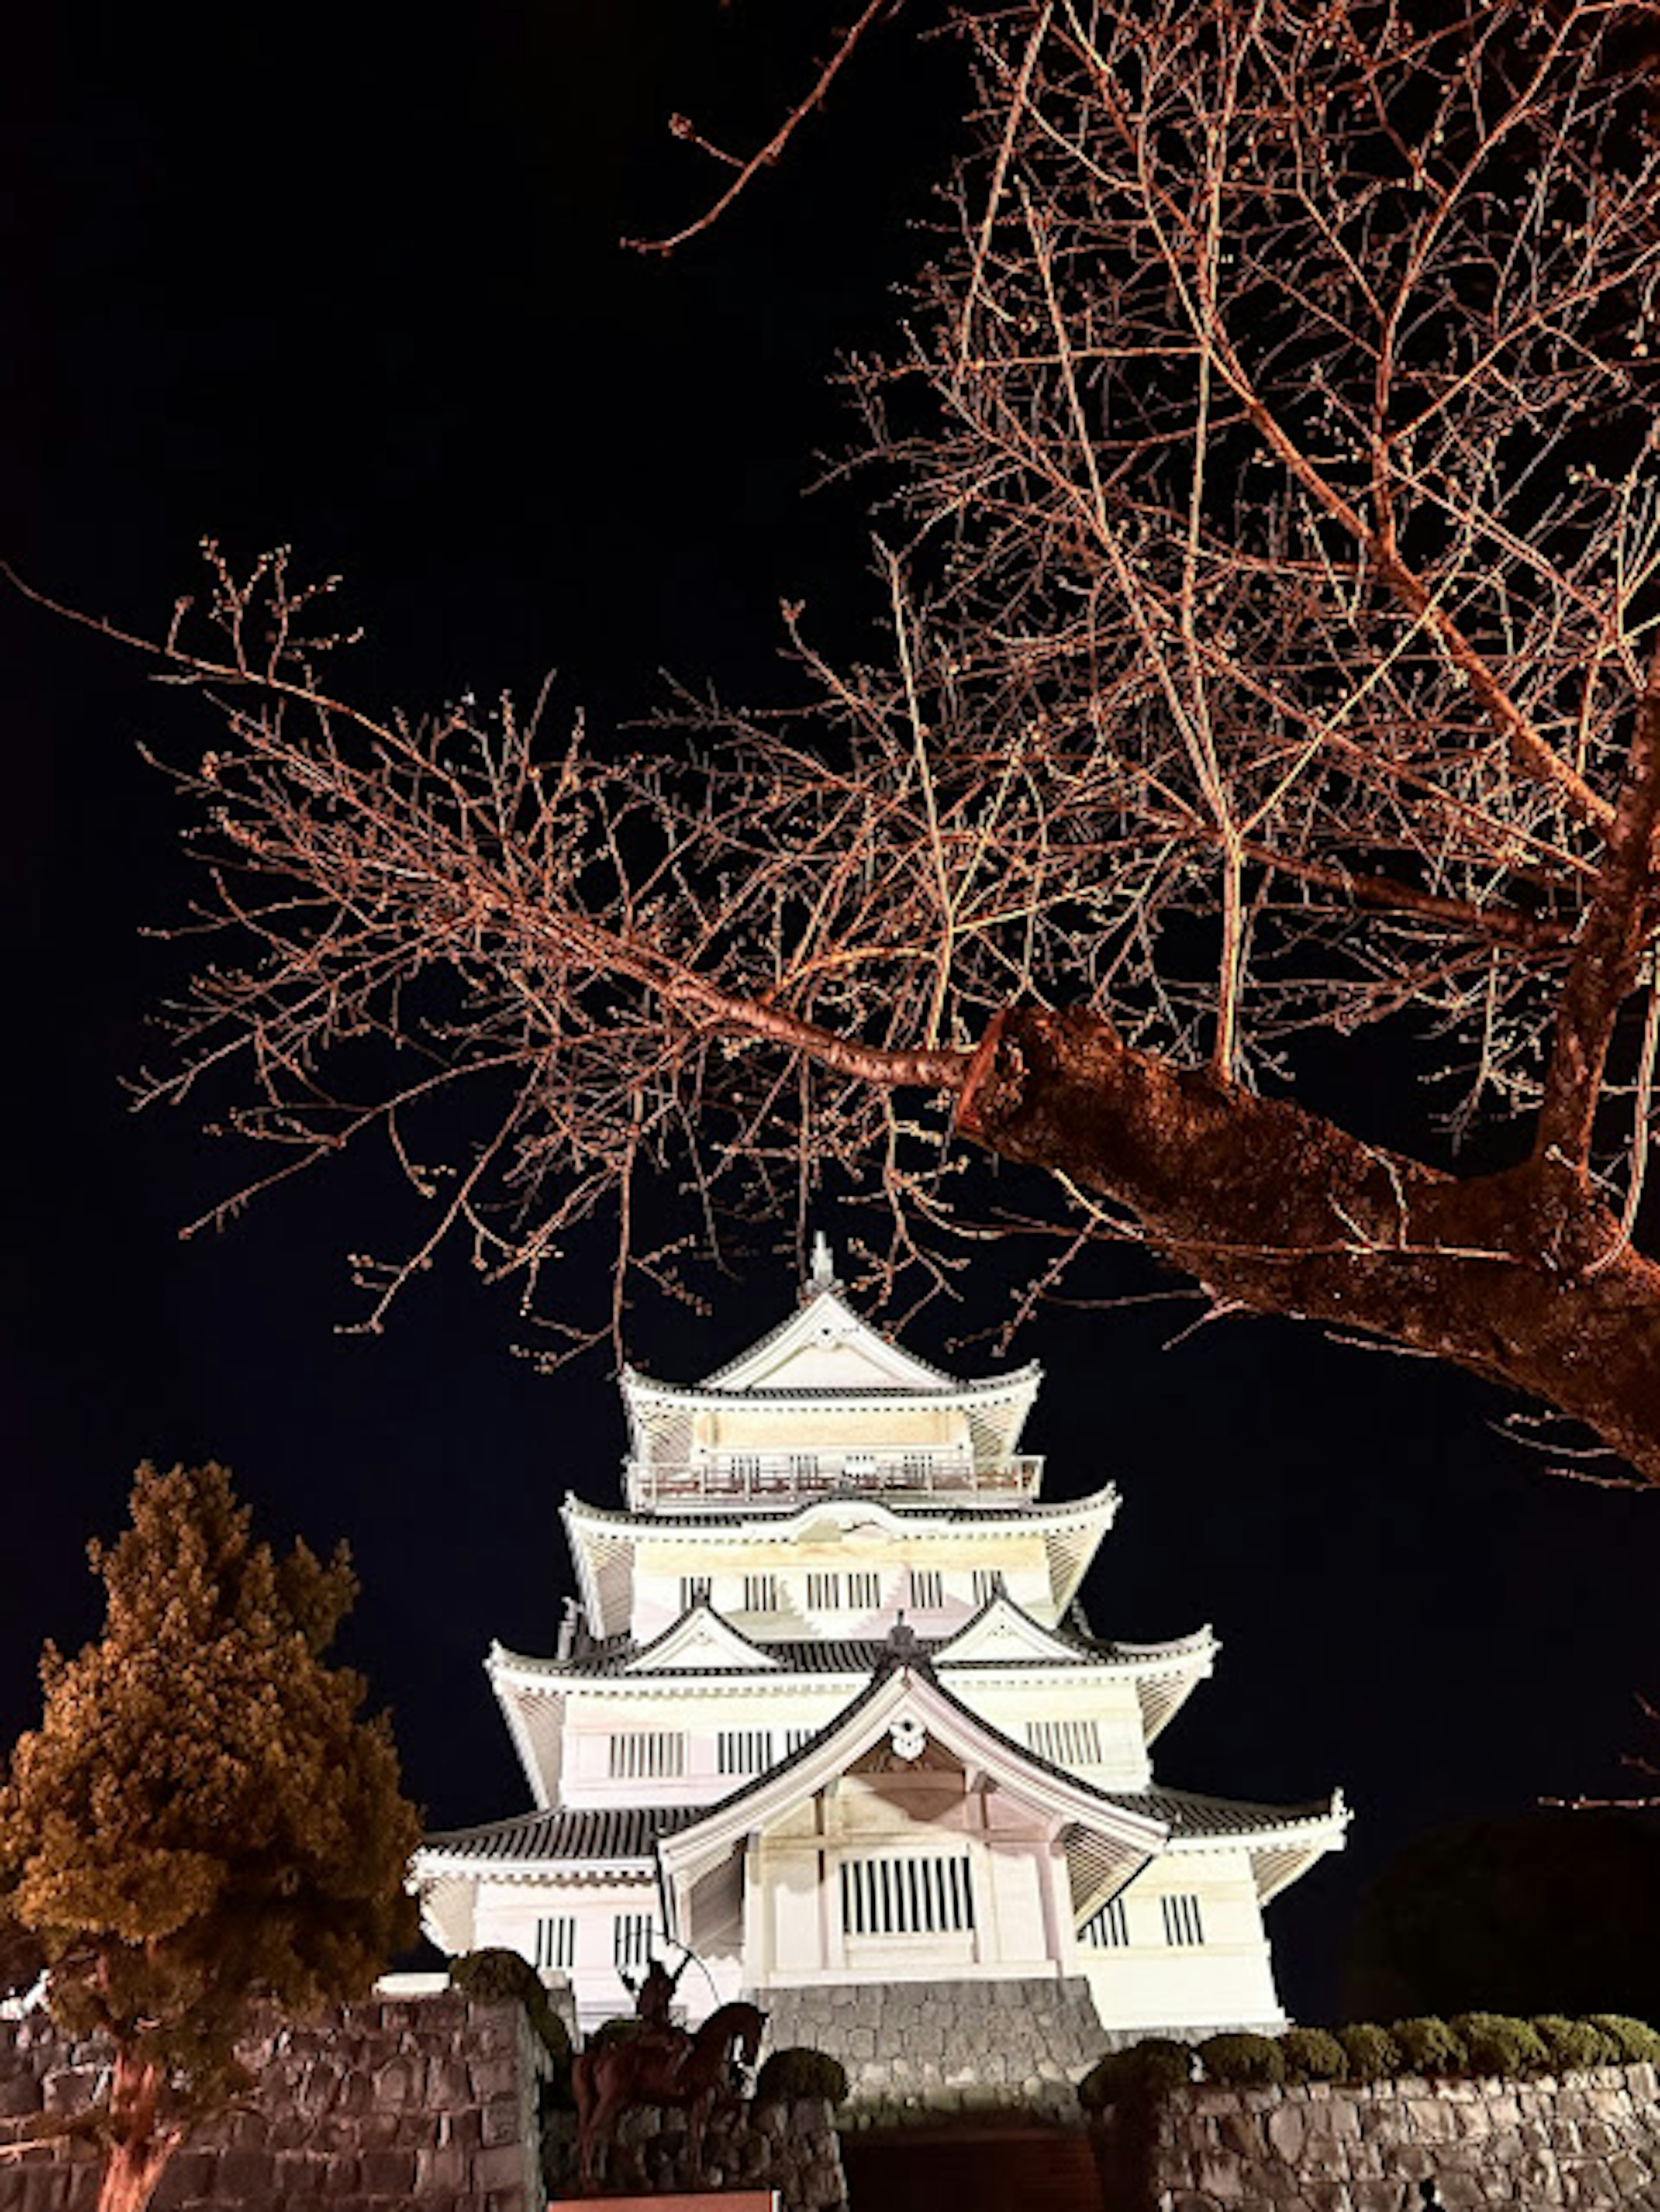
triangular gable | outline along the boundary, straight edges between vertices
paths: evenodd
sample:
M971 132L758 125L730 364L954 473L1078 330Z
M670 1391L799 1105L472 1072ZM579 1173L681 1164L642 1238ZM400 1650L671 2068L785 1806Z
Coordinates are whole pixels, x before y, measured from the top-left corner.
M714 1611L706 1600L699 1600L675 1623L629 1660L621 1671L630 1675L666 1670L778 1670L781 1662L763 1647L747 1638Z
M1164 1847L1169 1824L1136 1811L1042 1759L985 1722L935 1680L930 1668L890 1664L836 1720L789 1759L694 1820L676 1835L660 1839L659 1856L675 1912L697 1878L760 1827L835 1781L885 1736L893 1742L933 1740L1014 1796L1093 1838L1126 1879Z
M704 1379L699 1388L728 1393L812 1391L949 1393L959 1387L955 1379L893 1345L854 1311L833 1291L821 1291L745 1352Z
M1040 1661L1076 1666L1088 1662L1078 1647L1046 1629L1000 1589L951 1640L935 1647L930 1656L935 1666L957 1663Z

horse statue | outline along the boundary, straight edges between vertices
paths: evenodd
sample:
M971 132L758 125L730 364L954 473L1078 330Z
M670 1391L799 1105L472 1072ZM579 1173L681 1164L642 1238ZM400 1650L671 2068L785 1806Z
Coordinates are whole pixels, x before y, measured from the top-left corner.
M583 2187L595 2185L599 2153L613 2144L617 2123L626 2108L642 2106L684 2107L688 2112L689 2184L702 2179L704 2132L712 2111L722 2098L735 2101L734 2060L746 2067L754 2064L767 2018L754 2004L735 2001L721 2006L692 2035L678 2029L632 2035L584 2050L573 2063L572 2081L578 2113L579 2169Z

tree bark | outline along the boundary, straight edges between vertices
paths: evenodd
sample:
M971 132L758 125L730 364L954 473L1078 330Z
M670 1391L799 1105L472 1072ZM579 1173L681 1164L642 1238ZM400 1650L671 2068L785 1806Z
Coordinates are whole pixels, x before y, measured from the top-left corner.
M988 1036L958 1102L962 1133L1001 1157L1056 1171L1129 1212L1150 1247L1220 1298L1252 1310L1320 1320L1430 1354L1539 1397L1587 1425L1648 1480L1660 1481L1660 1268L1622 1245L1620 1224L1575 1167L1548 1156L1493 1176L1461 1179L1373 1146L1295 1104L1258 1097L1201 1068L1183 1069L1127 1046L1109 1023L1085 1012L1022 1009L1002 1015Z
M112 2130L100 2185L97 2212L144 2212L179 2140L174 2130L158 2128L157 2117L162 2082L157 2068L118 2048L110 2092Z

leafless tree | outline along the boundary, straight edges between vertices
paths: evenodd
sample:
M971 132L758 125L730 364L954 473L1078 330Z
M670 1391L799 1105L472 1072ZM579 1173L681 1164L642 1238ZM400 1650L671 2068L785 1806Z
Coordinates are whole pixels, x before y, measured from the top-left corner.
M791 625L818 706L772 719L688 702L650 744L551 748L507 704L405 721L347 703L283 559L217 582L162 643L168 672L212 696L225 733L188 782L205 799L204 921L238 949L200 972L159 1097L239 1067L238 1131L277 1146L281 1176L380 1130L427 1204L416 1248L378 1279L375 1312L447 1237L471 1237L481 1267L535 1283L576 1220L613 1208L627 1261L640 1176L677 1182L714 1221L725 1203L802 1210L830 1163L873 1174L891 1207L896 1255L929 1264L976 1149L1049 1171L1085 1234L1138 1238L1226 1305L1309 1316L1499 1377L1584 1422L1647 1479L1660 1480L1660 1271L1635 1243L1652 1110L1660 876L1660 520L1655 365L1660 180L1643 63L1656 12L1645 0L1500 0L1469 8L1368 0L1010 0L957 12L979 86L973 136L892 356L850 370L876 492L882 641L866 665L833 666ZM1388 1025L1404 1085L1435 1069L1420 1158L1386 1150L1298 1099L1310 1037ZM423 1163L427 1102L463 1090L477 1097L475 1134L438 1170ZM1480 1172L1456 1143L1479 1119L1500 1131Z

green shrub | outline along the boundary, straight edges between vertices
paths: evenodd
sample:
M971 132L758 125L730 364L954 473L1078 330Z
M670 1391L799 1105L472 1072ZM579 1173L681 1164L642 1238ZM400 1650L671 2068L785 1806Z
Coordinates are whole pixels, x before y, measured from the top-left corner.
M763 2064L755 2085L755 2102L785 2102L801 2098L822 2098L837 2106L846 2099L849 2085L845 2068L833 2056L810 2047L793 2046L775 2051Z
M1237 2085L1279 2083L1284 2081L1287 2067L1285 2055L1278 2041L1257 2033L1243 2032L1217 2034L1201 2041L1196 2047L1208 2080L1218 2083Z
M1589 2016L1590 2022L1608 2039L1616 2055L1613 2063L1631 2063L1660 2061L1660 2032L1641 2021L1624 2014L1598 2013Z
M1619 2054L1614 2039L1590 2020L1578 2020L1558 2014L1536 2015L1531 2024L1546 2047L1552 2069L1560 2074L1615 2063Z
M1412 2072L1429 2075L1449 2076L1465 2072L1468 2056L1462 2039L1444 2021L1431 2016L1397 2021L1389 2029L1406 2068Z
M1359 2083L1390 2079L1402 2070L1401 2054L1389 2030L1371 2022L1349 2024L1338 2031L1338 2039L1346 2054L1347 2078Z
M1287 2029L1280 2039L1280 2046L1284 2057L1287 2080L1301 2082L1341 2080L1347 2069L1347 2059L1343 2046L1335 2035L1325 2029L1298 2027Z
M1496 2014L1473 2012L1457 2014L1450 2024L1466 2046L1468 2070L1474 2075L1518 2077L1548 2069L1551 2057L1542 2039L1529 2021Z
M563 2022L552 2008L546 1990L535 1969L517 1952L503 1948L489 1948L452 1959L449 1972L450 1984L469 1996L483 2001L516 2000L522 2004L532 2027L556 2063L568 2062L571 2052L570 2038Z
M1135 2098L1152 2099L1188 2084L1192 2077L1193 2046L1171 2039L1154 2037L1105 2055L1079 2081L1077 2093L1086 2111L1096 2112Z

